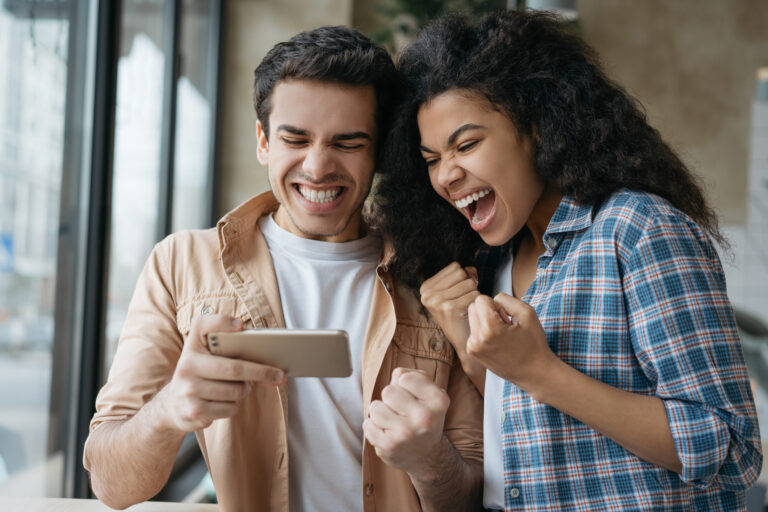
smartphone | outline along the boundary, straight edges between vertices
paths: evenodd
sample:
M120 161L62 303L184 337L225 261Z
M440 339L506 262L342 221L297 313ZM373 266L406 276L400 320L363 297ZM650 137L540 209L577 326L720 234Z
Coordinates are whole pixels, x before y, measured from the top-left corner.
M248 360L265 364L284 370L287 377L349 377L353 372L348 335L344 330L281 329L259 329L234 332L210 333L207 338L210 352L217 355Z

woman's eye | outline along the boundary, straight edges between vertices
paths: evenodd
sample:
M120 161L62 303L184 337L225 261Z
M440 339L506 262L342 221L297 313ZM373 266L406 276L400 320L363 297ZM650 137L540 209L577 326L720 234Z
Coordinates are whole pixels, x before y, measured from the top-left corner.
M465 152L476 146L479 141L475 140L462 145L458 147L458 151L461 152Z
M439 162L439 159L435 158L425 158L426 165L428 168L433 167Z

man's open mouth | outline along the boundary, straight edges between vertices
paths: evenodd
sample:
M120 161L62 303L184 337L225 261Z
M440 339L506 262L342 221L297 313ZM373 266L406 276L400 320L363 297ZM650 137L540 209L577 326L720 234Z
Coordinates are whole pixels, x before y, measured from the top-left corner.
M334 187L320 188L315 188L300 184L294 185L303 198L312 203L328 203L337 199L342 192L343 188L338 186Z

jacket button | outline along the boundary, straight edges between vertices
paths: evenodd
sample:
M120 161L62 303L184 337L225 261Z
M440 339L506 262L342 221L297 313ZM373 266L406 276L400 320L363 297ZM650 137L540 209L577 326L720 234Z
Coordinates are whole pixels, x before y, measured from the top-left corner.
M205 305L207 306L204 306L201 312L204 315L208 315L212 313L213 313L213 307L209 305Z
M374 486L372 483L368 483L365 487L365 494L366 496L370 496L372 495L374 490Z
M509 494L511 498L515 499L519 497L520 495L520 491L518 488L514 488L514 487L510 489Z
M433 351L437 352L441 351L443 347L443 343L440 339L436 338L432 338L430 342L430 347Z

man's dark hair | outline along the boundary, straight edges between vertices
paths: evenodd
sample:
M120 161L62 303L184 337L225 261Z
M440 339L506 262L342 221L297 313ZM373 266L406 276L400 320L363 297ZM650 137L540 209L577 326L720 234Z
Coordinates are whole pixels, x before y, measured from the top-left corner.
M534 167L537 174L561 193L584 203L599 203L621 188L647 191L662 196L693 219L716 240L723 243L716 216L706 202L698 181L650 124L638 102L603 74L595 52L551 13L512 11L487 16L477 23L458 15L445 16L427 27L399 59L399 68L406 88L386 141L382 166L386 173L377 189L379 226L393 239L398 252L392 268L403 281L415 287L453 260L469 264L481 242L462 215L433 191L419 147L420 138L416 119L419 107L449 90L467 90L487 100L491 107L508 116L522 135L530 137L535 146Z
M350 85L369 85L373 87L376 98L376 122L378 133L381 137L386 133L393 104L400 89L397 71L388 52L356 30L342 26L318 28L300 33L288 41L279 43L269 51L254 72L253 102L257 115L268 137L269 131L269 117L272 108L271 99L274 88L281 80L294 79L306 79Z

